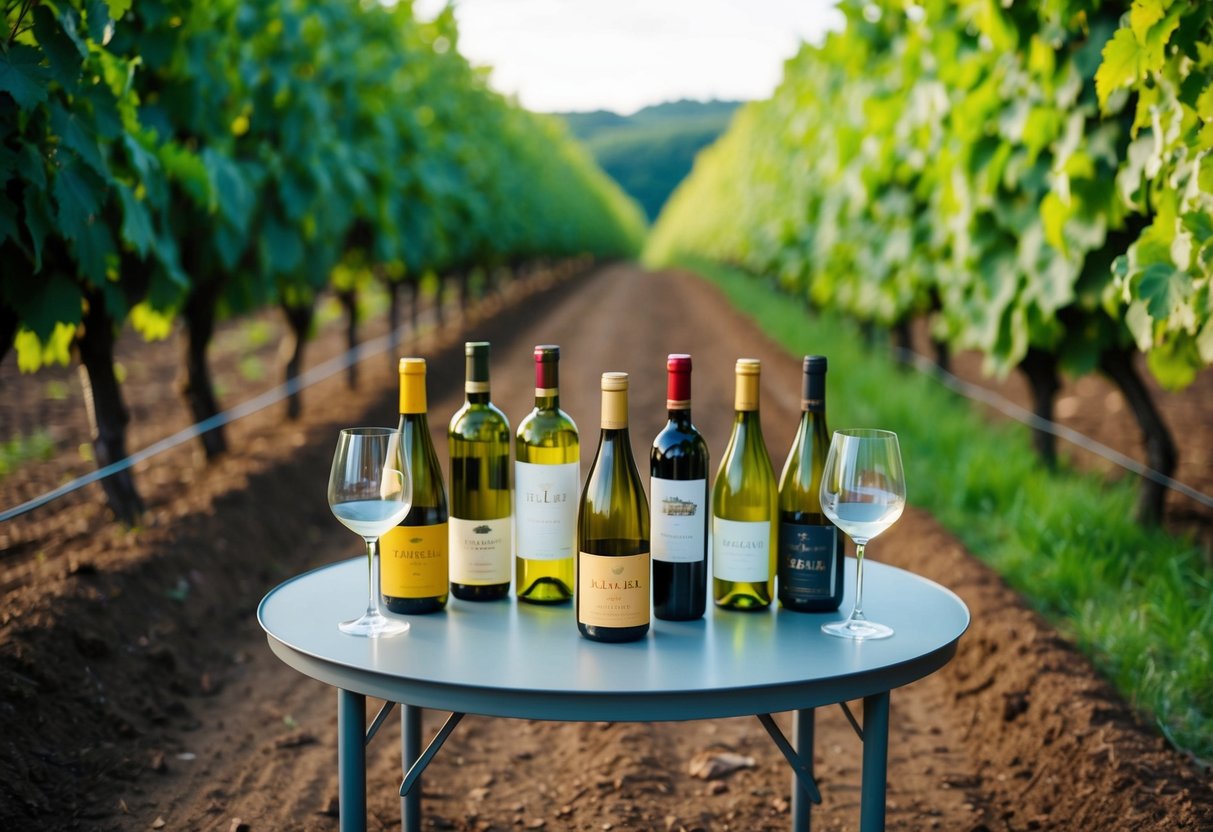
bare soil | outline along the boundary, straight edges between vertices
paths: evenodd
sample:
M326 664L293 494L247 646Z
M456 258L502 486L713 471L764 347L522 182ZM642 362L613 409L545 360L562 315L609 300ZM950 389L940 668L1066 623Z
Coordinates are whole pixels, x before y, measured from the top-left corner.
M351 391L338 376L305 393L304 418L290 423L279 405L233 425L228 458L206 466L192 444L140 465L136 476L149 505L147 525L127 532L107 522L97 485L0 528L0 822L4 829L333 830L337 828L334 691L288 669L271 655L253 616L257 602L274 584L308 567L358 554L360 543L330 517L323 488L337 428L356 423L394 423L396 378L390 357L364 362L360 386ZM955 659L939 673L893 693L888 828L903 830L1213 830L1211 774L1171 748L1121 700L1064 638L930 516L912 508L870 554L939 581L961 594L974 616ZM696 419L716 456L728 440L733 361L743 354L764 360L763 428L773 457L782 460L798 418L799 358L786 354L704 282L688 274L612 266L561 282L536 279L405 346L430 360L429 397L438 455L446 457L442 425L462 400L462 339L494 342L494 397L515 423L530 408L532 344L562 344L562 402L582 428L587 467L593 451L600 371L623 370L633 374L631 413L638 457L664 420L664 354L677 350L694 353ZM423 807L426 829L760 830L789 828L790 775L756 719L650 724L565 724L467 718L425 775ZM53 434L57 456L0 480L0 505L10 506L88 467L75 448L89 439L76 385L66 370L20 378L12 356L0 365L0 438L44 427ZM127 336L119 347L132 414L131 449L142 447L189 422L172 386L178 364L174 344L144 345ZM861 746L838 708L818 711L815 764L825 801L814 813L815 829L856 829ZM244 399L278 375L277 323L269 316L270 337L251 344L239 325L226 328L214 357L216 376ZM386 728L368 749L370 828L399 828L399 741ZM1134 453L1130 417L1111 408L1108 393L1080 383L1063 394L1099 439ZM1185 459L1210 459L1207 372L1192 404L1164 405ZM706 782L687 773L692 757L711 748L750 756L755 766ZM322 330L309 352L311 364L340 350L337 326ZM268 369L261 382L250 381L250 355ZM830 395L845 395L845 380L837 379Z

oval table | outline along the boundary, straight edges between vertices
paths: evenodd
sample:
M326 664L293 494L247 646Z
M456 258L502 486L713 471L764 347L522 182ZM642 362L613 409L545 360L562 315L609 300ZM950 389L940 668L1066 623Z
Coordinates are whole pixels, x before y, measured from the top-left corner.
M597 644L578 635L571 604L549 607L506 601L474 603L451 599L444 613L410 617L410 631L388 639L368 639L341 634L335 623L359 615L366 601L367 568L364 556L322 567L288 580L265 595L257 613L272 652L293 669L338 689L338 746L340 830L366 829L365 747L396 703L402 704L402 824L405 832L421 830L419 775L464 714L560 721L674 721L757 715L793 769L792 829L808 830L810 801L821 801L812 773L813 708L839 702L863 743L860 830L870 832L884 828L890 690L932 674L950 660L970 620L965 604L948 589L904 570L871 561L865 563L865 608L873 618L894 627L893 638L855 642L822 634L820 624L840 617L840 613L806 614L777 609L745 613L710 609L703 619L691 622L654 621L646 639L626 644ZM427 748L421 751L421 714L425 707L453 712ZM793 710L793 746L769 715ZM854 586L854 560L848 558L843 612L852 608ZM367 729L366 696L387 702ZM862 728L845 702L863 698Z

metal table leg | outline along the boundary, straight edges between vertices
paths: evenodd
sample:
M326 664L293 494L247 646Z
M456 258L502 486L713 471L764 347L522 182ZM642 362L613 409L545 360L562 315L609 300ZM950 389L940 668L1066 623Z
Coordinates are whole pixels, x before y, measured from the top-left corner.
M366 832L365 696L338 688L338 753L339 775L339 823L341 832Z
M808 774L812 777L813 765L814 731L815 710L811 708L793 711L793 720L792 731L795 749L807 769ZM798 774L793 770L791 786L791 811L793 832L810 832L811 824L811 801L800 791Z
M889 716L890 698L889 691L872 695L864 698L862 781L860 817L860 832L883 832L885 825Z
M401 723L403 771L408 772L421 755L422 708L406 704L402 706ZM402 832L421 832L421 799L422 789L419 777L407 794L401 796Z

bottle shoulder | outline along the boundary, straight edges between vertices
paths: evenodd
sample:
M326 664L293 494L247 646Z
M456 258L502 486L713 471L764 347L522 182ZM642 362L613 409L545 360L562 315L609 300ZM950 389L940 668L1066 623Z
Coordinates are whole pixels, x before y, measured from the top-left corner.
M566 434L576 439L578 435L578 429L574 420L564 411L558 408L548 409L533 408L520 422L516 434L519 440L528 442L554 434Z
M472 404L465 402L463 406L453 414L448 427L448 435L471 439L492 440L502 438L509 439L511 432L508 417L492 403L482 404Z

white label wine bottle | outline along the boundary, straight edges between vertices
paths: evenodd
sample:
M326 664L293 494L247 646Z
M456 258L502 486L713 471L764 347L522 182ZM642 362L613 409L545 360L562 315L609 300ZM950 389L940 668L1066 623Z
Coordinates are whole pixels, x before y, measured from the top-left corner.
M777 503L778 494L770 460L762 435L759 408L760 361L742 358L736 362L735 415L732 433L715 480L712 503L713 595L716 605L725 609L752 610L770 607L774 588Z
M460 600L482 601L506 598L509 592L513 541L510 481L510 426L505 414L491 402L489 379L489 342L467 342L465 346L466 368L464 405L452 416L448 431L451 495L449 532L451 593Z
M392 613L419 614L440 611L445 607L448 597L449 556L448 505L440 465L428 428L425 378L427 365L422 358L402 358L399 365L400 381L400 434L403 454L408 456L412 482L412 502L409 511L400 524L381 537L381 581L384 604Z
M536 378L535 406L519 425L516 437L515 488L515 551L516 591L520 600L540 604L563 603L573 598L577 498L580 475L579 435L575 423L559 406L558 374L559 346L539 345L534 350Z
M598 448L580 500L577 523L576 616L579 632L589 639L607 642L633 641L644 637L650 627L650 549L648 504L631 449L628 427L627 397L628 379L627 373L604 373L602 377L602 427Z
M653 607L656 618L668 620L693 620L703 616L706 606L708 523L708 502L707 483L709 456L706 443L691 420L691 355L673 354L667 357L667 423L654 440L650 455L651 521L653 571Z

